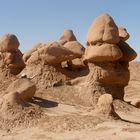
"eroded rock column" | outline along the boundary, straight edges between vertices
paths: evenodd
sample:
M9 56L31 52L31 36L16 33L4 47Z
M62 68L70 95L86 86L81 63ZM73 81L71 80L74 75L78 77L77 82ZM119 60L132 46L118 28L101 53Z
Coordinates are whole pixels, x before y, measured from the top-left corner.
M110 94L112 95L114 99L119 99L123 100L124 92L124 87L128 84L129 78L129 72L128 67L129 61L132 61L137 55L135 51L124 41L129 38L129 35L125 29L121 27L120 29L115 23L112 17L111 17L107 14L102 14L102 15L96 18L93 22L91 26L88 31L86 41L87 39L87 46L85 52L84 58L84 62L88 64L90 73L88 75L85 83L87 88L87 93L86 91L84 96L82 93L81 99L82 97L84 102L86 97L88 101L87 105L88 104L91 105L96 104L99 98L102 94Z

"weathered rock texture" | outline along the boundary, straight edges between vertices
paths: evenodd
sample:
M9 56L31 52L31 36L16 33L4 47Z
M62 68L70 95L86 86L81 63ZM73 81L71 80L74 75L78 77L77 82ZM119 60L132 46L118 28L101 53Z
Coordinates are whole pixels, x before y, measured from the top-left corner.
M22 54L20 50L18 49L19 45L19 42L16 36L12 34L5 34L2 38L1 36L0 43L0 74L4 76L6 76L10 74L16 75L17 74L21 72L21 71L25 66L25 65L22 59Z
M25 74L37 84L37 88L42 89L47 89L46 94L58 100L62 100L69 103L76 104L78 103L83 105L92 106L96 105L100 96L104 94L111 94L113 99L119 99L123 100L124 94L124 87L128 84L129 78L129 69L128 71L129 62L133 60L137 56L136 52L124 41L130 37L125 28L118 28L114 21L112 17L107 14L102 14L101 16L97 17L88 30L86 43L87 45L86 49L79 43L71 30L65 30L60 38L59 42L52 42L45 44L40 44L34 47L30 50L25 53L23 57L26 64L26 68L21 72ZM57 86L61 86L61 88L54 88Z
M59 40L59 44L60 43L63 45L68 42L73 41L77 41L77 40L72 30L64 30L64 31L61 36Z
M129 61L132 61L137 55L135 51L126 43L124 41L128 36L129 35L124 35L120 30L120 34L119 35L119 30L112 18L107 14L103 14L95 19L95 20L89 29L89 30L87 34L87 47L85 51L84 60L88 64L89 68L89 73L86 80L81 89L81 97L84 101L88 100L88 104L96 104L99 98L102 94L111 94L114 100L115 99L119 99L123 100L124 94L124 87L128 84L129 78L130 73L129 75L128 65ZM84 86L87 91L86 93L82 93ZM122 38L126 38L124 39L122 41Z
M103 14L97 17L96 18L93 22L88 31L87 36L87 44L92 44L92 45L97 43L98 42L104 42L114 44L118 43L120 41L118 28L111 16L110 16L107 14Z
M8 93L12 91L13 92L18 92L19 96L22 100L26 100L30 99L34 96L36 89L36 88L35 84L28 79L26 78L22 78L20 79L15 80L10 86L9 84L9 88L8 86L7 91Z
M30 78L38 85L37 87L41 88L54 87L52 86L62 85L66 83L69 79L76 77L79 73L72 71L74 69L78 70L77 69L85 67L84 62L83 64L82 58L85 49L84 48L76 39L72 31L70 30L66 30L60 38L60 42L49 42L45 44L40 44L36 45L31 49L30 50L25 52L23 56L23 59L26 64L26 68L23 70L21 74L25 74ZM61 40L65 40L65 41L64 45L62 45ZM77 59L79 60L77 64Z

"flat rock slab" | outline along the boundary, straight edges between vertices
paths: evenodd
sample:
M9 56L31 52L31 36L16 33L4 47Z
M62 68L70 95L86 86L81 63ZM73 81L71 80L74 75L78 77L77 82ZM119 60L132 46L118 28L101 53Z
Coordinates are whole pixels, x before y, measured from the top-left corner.
M140 109L137 108L123 101L119 100L114 100L113 103L114 111L122 120L134 123L139 123L140 125Z

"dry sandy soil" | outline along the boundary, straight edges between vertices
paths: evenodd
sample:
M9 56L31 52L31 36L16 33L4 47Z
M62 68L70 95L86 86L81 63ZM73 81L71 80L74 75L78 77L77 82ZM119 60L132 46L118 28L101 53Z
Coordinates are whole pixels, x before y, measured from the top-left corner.
M0 140L57 140L139 140L140 134L140 124L136 124L123 121L117 118L115 119L111 117L100 116L98 117L93 113L91 107L84 107L79 105L65 104L62 102L58 102L54 101L48 97L38 94L38 97L34 97L34 102L31 102L32 105L42 111L39 112L40 116L38 116L38 112L36 115L31 109L29 113L39 117L36 119L33 117L32 123L27 119L26 123L22 123L21 119L21 126L19 122L17 127L15 121L11 123L9 122L5 122L0 124L1 129L0 132ZM140 100L140 77L139 73L140 67L140 62L134 62L130 64L130 73L131 75L129 85L125 89L125 100L131 102L135 102ZM2 124L7 124L3 126Z

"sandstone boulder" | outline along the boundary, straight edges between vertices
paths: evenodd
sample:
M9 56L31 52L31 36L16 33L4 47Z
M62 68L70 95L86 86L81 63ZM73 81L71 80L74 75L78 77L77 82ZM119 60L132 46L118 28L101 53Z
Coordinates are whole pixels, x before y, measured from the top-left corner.
M41 61L45 64L55 65L57 64L61 64L61 62L71 60L76 58L79 57L79 54L75 53L64 47L59 43L58 42L54 42L48 45L46 45L34 52L32 54L30 58L29 60L28 58L27 64L35 63L40 60Z
M100 46L98 45L90 46L89 45L86 49L84 57L84 61L93 62L99 62L110 61L114 61L119 60L122 56L123 55L120 49L117 45L105 43L104 44L100 44Z
M61 36L59 40L59 43L63 45L67 42L72 41L76 41L77 40L75 36L76 35L74 35L72 30L64 30L64 31Z
M14 69L18 68L23 69L25 67L25 63L23 62L22 55L21 51L18 49L17 48L16 52L13 53L14 57L14 61L11 61L13 62L8 65L10 69L11 68L16 68Z
M123 55L120 59L120 61L124 61L128 62L133 60L137 57L137 53L125 42L124 41L120 41L118 44L118 45L121 50L123 54Z
M5 95L4 95L2 99L3 99L3 106L5 109L4 105L5 107L7 103L8 106L8 104L12 106L13 105L17 105L26 106L27 105L26 102L23 101L20 97L19 93L17 92L11 92L9 93Z
M86 67L86 66L83 61L82 58L78 58L74 59L71 61L66 62L68 63L68 66L69 68L75 70L73 69L78 69Z
M100 16L96 17L96 18L93 22L88 31L86 41L87 39L87 44L96 44L96 42L104 42L112 44L117 44L120 40L119 35L118 28L115 23L113 19L107 14L103 14Z
M18 49L20 43L19 42L16 36L12 34L5 34L4 36L0 38L0 52L12 52Z
M113 104L114 111L118 116L119 117L123 120L127 121L128 122L136 123L140 124L140 109L137 108L123 101L119 100L115 100L114 99Z
M33 52L38 51L36 50L42 47L42 44L40 43L37 44L33 46L34 47L24 53L23 58L24 62L26 62L30 57Z
M95 109L96 112L99 113L108 115L111 114L112 110L112 108L113 98L111 94L104 94L100 96L98 100L98 102Z
M129 38L129 34L126 29L126 28L121 27L117 28L119 29L119 36L121 40L125 41Z
M8 93L12 91L13 92L18 92L20 97L22 100L26 100L30 99L34 96L36 89L36 88L35 84L28 79L26 78L20 78L22 79L18 79L12 83L11 84L7 89L7 91Z
M77 41L71 41L64 44L65 49L66 48L73 52L75 54L77 54L77 56L82 57L82 56L84 53L85 48Z

